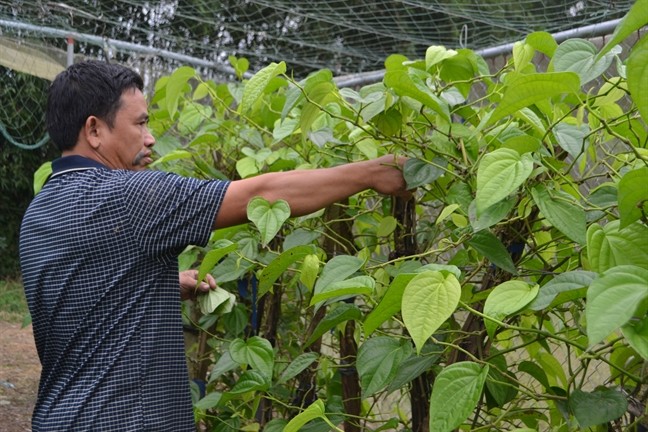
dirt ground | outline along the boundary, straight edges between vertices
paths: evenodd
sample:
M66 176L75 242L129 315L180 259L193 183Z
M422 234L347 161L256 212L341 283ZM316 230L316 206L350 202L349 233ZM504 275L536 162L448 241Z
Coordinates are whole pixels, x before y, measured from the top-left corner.
M20 432L31 431L30 421L32 411L36 397L40 370L40 365L34 344L31 326L22 329L19 323L11 323L0 321L0 430L4 432Z

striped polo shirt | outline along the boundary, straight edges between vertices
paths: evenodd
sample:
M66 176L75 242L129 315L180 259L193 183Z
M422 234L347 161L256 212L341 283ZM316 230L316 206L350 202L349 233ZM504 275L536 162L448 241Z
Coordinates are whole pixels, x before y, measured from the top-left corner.
M156 171L112 170L92 160L78 156L67 156L54 161L52 176L31 203L23 219L20 236L20 257L25 291L32 319L35 340L42 367L38 396L32 419L33 431L163 431L178 432L195 430L183 341L177 257L187 245L206 245L218 210L229 183L225 181L204 181Z

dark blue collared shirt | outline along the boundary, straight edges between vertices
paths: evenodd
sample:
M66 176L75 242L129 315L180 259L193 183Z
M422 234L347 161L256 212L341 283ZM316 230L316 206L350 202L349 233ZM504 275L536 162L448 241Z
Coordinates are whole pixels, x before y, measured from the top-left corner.
M208 241L213 223L229 183L222 181L203 181L155 171L112 170L94 161L78 156L69 156L53 161L53 174L28 208L21 227L20 254L25 291L32 319L36 344L42 367L38 398L32 418L33 431L195 431L183 342L177 257L188 244L205 245Z

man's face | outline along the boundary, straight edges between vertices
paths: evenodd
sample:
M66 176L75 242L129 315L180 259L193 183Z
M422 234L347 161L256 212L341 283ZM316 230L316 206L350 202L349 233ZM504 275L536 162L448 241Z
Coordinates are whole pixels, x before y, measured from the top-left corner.
M141 170L152 162L151 153L155 140L148 130L148 122L147 103L141 91L137 89L124 91L120 100L120 106L117 110L112 128L103 122L105 127L102 128L100 151L102 157L112 169Z

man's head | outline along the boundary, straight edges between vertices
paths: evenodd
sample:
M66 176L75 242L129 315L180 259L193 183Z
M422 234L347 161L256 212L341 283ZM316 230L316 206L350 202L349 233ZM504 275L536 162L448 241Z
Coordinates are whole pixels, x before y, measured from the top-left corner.
M150 163L150 148L155 141L148 131L147 125L148 119L146 102L142 93L143 81L139 74L124 66L94 61L88 61L73 65L58 75L50 86L47 105L47 128L51 138L63 153L76 153L93 158L112 168L133 169L140 169Z

